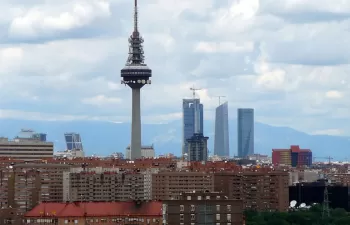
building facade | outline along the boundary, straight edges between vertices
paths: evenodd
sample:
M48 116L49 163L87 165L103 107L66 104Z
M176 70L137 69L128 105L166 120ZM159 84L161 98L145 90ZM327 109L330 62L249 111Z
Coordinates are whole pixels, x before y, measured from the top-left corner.
M29 163L17 163L1 169L0 174L0 187L1 191L0 196L0 208L8 208L15 209L17 213L23 213L32 208L40 202L63 202L63 187L62 183L63 177L63 171L69 171L70 165L64 164L51 164Z
M238 157L243 158L245 158L249 156L254 154L254 109L242 108L238 110L238 122L237 126L238 130L237 129L238 141Z
M312 151L309 149L302 149L297 145L293 145L288 149L273 149L272 152L272 163L275 165L286 165L294 167L302 166L306 166L310 167L312 164Z
M214 148L214 155L216 155L222 157L226 157L228 158L230 154L229 149L229 132L228 111L228 105L227 101L216 108L215 127Z
M221 193L209 192L191 192L187 193L182 193L179 199L175 200L169 200L163 201L163 225L204 225L208 224L223 225L243 225L243 204L242 200L231 200Z
M214 191L213 178L213 174L208 174L204 172L161 172L152 175L152 198L155 200L165 200L178 199L181 193L193 191L210 191L210 192Z
M154 158L155 156L155 152L153 144L149 146L141 146L141 157L144 158ZM131 159L131 155L130 146L128 146L125 151L125 158L130 160Z
M288 172L268 171L255 172L245 171L240 172L221 172L214 174L214 183L215 191L225 193L229 199L239 199L243 200L244 209L263 211L273 210L280 211L287 211L289 206L289 194L288 190L289 180L289 176Z
M13 140L9 140L8 138L0 138L0 157L7 157L15 159L19 159L27 161L30 161L44 159L49 159L53 157L54 151L53 142L44 142L37 139L29 138L17 138Z
M203 104L200 103L200 99L183 99L183 107L182 105L183 113L183 141L182 150L183 154L189 153L188 152L188 148L187 139L189 139L196 133L202 133L203 135Z
M98 225L99 224L110 225L121 224L125 225L127 224L150 225L162 225L162 203L154 201L147 202L137 201L129 201L125 202L86 202L64 203L41 203L25 214L26 224L37 225L50 224L54 225L75 224L79 225L94 224Z
M208 159L208 149L207 142L209 138L210 137L206 137L201 133L196 133L189 139L187 139L188 155L188 161L207 161Z
M83 147L81 138L80 134L71 132L70 133L66 133L64 134L65 138L66 146L66 150L79 150L83 151Z
M88 170L84 170L76 168L69 172L65 172L63 176L63 185L64 201L74 202L75 201L90 201L92 202L107 201L147 200L151 200L151 182L150 175L147 176L147 173L135 172L122 172L117 168L93 168Z

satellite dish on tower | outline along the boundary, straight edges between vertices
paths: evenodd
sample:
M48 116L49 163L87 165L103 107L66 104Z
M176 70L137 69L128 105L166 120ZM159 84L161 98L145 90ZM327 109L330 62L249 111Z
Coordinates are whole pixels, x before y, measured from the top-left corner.
M298 201L292 200L290 203L290 207L293 208L296 206L297 202Z

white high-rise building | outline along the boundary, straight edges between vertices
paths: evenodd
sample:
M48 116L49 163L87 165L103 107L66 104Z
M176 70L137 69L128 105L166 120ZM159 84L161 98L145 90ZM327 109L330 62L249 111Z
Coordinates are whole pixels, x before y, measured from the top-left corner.
M228 113L228 105L227 101L216 108L215 126L214 147L214 155L216 155L222 157L229 157L230 153L229 148L229 134Z

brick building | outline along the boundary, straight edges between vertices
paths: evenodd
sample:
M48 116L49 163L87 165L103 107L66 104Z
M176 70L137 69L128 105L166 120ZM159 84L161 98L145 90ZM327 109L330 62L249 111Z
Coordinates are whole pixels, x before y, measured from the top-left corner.
M243 205L245 209L249 209L261 211L271 210L282 211L287 211L289 206L289 191L288 186L289 176L288 172L268 171L245 171L241 172L223 172L214 174L214 186L216 191L226 193L229 199L239 199L243 200Z
M297 145L293 145L288 149L273 149L272 152L272 161L273 165L288 165L293 167L304 166L311 166L312 164L312 151L309 149L302 149Z
M0 205L1 207L17 209L19 213L23 213L30 209L42 201L53 202L59 202L63 201L63 187L62 183L63 177L63 172L69 170L70 166L66 165L40 164L36 164L30 163L24 164L18 163L20 164L14 164L1 169L0 174L0 188L1 192L0 199Z
M154 201L147 202L137 201L132 201L130 202L85 202L63 203L41 203L25 214L25 220L27 224L35 225L44 224L48 225L53 224L57 225L72 224L82 225L91 224L98 225L96 224L113 225L118 224L122 225L127 224L150 225L162 225L162 203Z
M190 193L183 193L178 200L167 200L163 201L163 221L164 225L198 225L202 224L229 225L243 225L243 204L242 200L231 200L226 196L220 193L208 192L192 192Z
M102 168L100 167L82 171L79 169L73 169L70 171L64 173L63 185L64 197L64 201L97 201L95 202L104 201L117 201L138 200L151 200L151 179L150 170L148 173L144 172L130 171L119 171L119 168Z
M208 173L202 172L188 172L185 171L181 172L160 172L156 174L152 174L152 198L155 200L166 200L177 199L181 193L193 191L210 191L210 192L214 190L213 179L213 175Z

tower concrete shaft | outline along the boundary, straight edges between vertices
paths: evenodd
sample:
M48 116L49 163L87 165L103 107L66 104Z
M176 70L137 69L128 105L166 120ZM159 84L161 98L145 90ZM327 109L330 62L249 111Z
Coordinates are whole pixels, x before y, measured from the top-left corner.
M141 158L142 154L141 153L141 109L140 105L141 101L140 96L141 98L141 89L139 88L133 88L132 91L132 116L131 137L131 144L130 149L131 157L130 155L131 160L137 159Z

